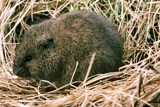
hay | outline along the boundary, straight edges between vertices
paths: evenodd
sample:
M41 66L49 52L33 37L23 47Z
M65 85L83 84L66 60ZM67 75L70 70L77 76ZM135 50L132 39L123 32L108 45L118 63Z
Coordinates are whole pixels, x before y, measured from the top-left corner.
M122 0L95 0L97 1L91 0L43 0L39 1L33 0L2 0L0 6L0 76L0 106L7 107L32 107L36 106L43 107L59 107L80 106L84 107L86 106L99 107L103 106L110 107L123 107L136 106L140 107L147 106L156 107L160 106L160 58L160 24L159 20L160 8L160 1L152 1ZM117 26L122 38L124 39L124 49L125 51L123 60L125 65L120 68L120 72L116 72L103 74L98 74L93 77L88 79L87 74L85 79L79 87L75 87L70 84L67 85L58 89L53 85L55 84L45 81L40 82L42 83L37 83L32 80L27 80L19 78L11 74L14 54L14 49L24 31L32 24L37 23L43 20L60 15L72 10L78 10L81 9L91 10L103 14L107 18L113 22ZM63 90L64 88L70 86L71 88ZM53 91L52 87L56 88ZM89 69L87 73L85 74L89 73Z

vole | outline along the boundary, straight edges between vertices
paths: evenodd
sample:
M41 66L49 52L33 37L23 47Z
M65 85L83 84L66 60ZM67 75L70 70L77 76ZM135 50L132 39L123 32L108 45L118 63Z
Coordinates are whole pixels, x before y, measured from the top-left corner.
M77 61L79 62L78 67L76 73L74 77L74 81L83 81L87 71L87 70L92 55L95 51L96 55L90 74L90 76L101 73L112 72L118 70L122 63L122 59L123 51L121 39L119 35L116 27L108 20L103 16L99 14L93 12L81 10L82 11L75 11L69 12L54 19L49 19L37 24L30 26L23 36L23 37L19 46L18 44L15 50L15 55L13 67L13 73L20 77L29 78L33 78L37 80L47 80L55 83L59 87L66 84L70 81L72 75Z

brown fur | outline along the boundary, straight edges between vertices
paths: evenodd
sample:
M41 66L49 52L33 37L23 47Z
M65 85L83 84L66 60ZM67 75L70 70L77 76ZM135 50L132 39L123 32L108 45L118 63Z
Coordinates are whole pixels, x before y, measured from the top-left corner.
M86 11L75 11L67 13L61 16L56 19L47 20L39 24L33 26L28 29L23 38L21 44L17 46L16 51L13 68L13 73L21 77L25 77L34 78L39 80L43 79L48 80L54 82L59 86L69 83L72 75L75 68L76 61L80 62L79 63L74 80L83 80L86 74L87 69L89 65L89 62L93 52L96 52L96 58L92 67L90 75L93 75L98 73L102 73L111 72L117 70L121 64L122 56L123 53L121 40L117 30L112 23L102 16L92 12Z

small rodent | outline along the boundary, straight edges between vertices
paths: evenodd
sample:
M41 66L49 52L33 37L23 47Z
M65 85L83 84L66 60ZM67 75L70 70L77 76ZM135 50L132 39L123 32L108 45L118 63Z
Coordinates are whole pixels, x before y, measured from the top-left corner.
M83 81L87 71L92 54L96 51L96 56L89 76L100 73L112 72L118 70L122 62L123 49L121 40L117 30L114 25L103 16L93 12L87 11L73 11L65 14L55 19L50 19L35 25L31 26L25 33L21 41L21 44L16 46L13 68L13 73L21 77L29 78L33 78L37 80L48 80L52 82L55 82L58 87L67 84L70 80L75 68L76 63L78 60L79 64L76 73L74 77L74 81Z

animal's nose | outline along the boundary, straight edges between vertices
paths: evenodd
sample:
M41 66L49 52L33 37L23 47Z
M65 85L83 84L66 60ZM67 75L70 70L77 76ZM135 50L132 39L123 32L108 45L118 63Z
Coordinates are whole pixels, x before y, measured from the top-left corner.
M23 68L13 66L13 74L18 75L19 73L22 69Z
M29 77L30 75L29 71L26 69L22 67L13 66L13 74L14 74L21 77Z

